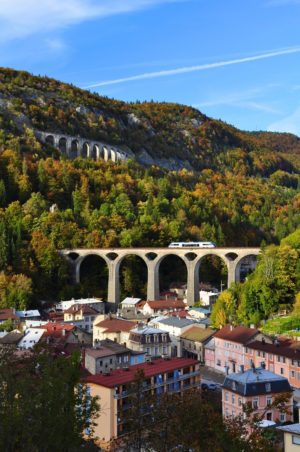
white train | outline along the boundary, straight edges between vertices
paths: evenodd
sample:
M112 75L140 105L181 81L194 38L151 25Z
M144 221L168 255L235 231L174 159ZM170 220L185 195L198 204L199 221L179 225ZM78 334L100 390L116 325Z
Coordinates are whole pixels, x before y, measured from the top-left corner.
M206 242L202 241L204 242L171 242L168 247L171 248L214 248L216 247L216 243L212 242Z

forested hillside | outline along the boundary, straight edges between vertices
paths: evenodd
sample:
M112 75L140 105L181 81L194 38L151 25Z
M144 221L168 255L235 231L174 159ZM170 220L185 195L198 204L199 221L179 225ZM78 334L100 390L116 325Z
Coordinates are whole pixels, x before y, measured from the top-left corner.
M71 296L68 269L65 262L58 256L57 249L71 247L97 247L154 245L163 246L174 240L212 240L221 245L258 245L262 243L276 243L300 226L300 177L297 168L300 152L300 138L286 134L252 133L242 132L222 122L209 119L195 109L181 105L149 103L128 104L102 97L44 77L35 77L24 72L2 69L0 75L0 269L0 302L2 307L12 305L22 308L32 300ZM144 148L154 159L175 157L190 162L190 170L169 171L156 165L144 166L133 160L119 165L109 162L81 159L67 160L59 155L58 151L37 141L32 128L99 139L128 146L137 156ZM49 210L54 203L56 208Z

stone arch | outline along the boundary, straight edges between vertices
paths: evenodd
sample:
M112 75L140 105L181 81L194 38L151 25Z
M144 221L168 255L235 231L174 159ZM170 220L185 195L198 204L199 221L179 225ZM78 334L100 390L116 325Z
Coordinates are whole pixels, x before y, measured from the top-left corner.
M243 256L236 262L235 273L235 278L236 282L243 282L246 278L248 274L252 273L255 269L257 264L257 260L258 256L255 254L251 253Z
M102 149L105 162L106 161L110 160L111 158L111 154L109 149L105 146L102 147Z
M111 148L110 150L111 156L111 160L116 163L117 159L116 150L115 152L114 148Z
M228 285L229 263L227 259L224 255L212 251L208 251L202 255L196 262L196 271L199 275L200 289L202 284L205 285L211 286L215 285L220 291L229 286ZM203 270L201 274L201 265L204 266Z
M106 254L106 256L110 261L114 261L118 256L118 254L113 252L109 252L111 253Z
M84 142L82 146L82 150L81 155L83 158L88 158L90 151L90 144L88 142Z
M90 150L90 155L89 155L91 159L96 160L94 161L98 160L99 148L97 144L94 144Z
M45 138L45 143L53 147L55 146L55 139L53 135L47 135Z
M193 253L194 252L190 252L186 254L185 255L184 257L189 261L193 261L197 258L197 254Z
M70 158L73 159L75 159L79 154L79 141L77 139L73 139L71 142L70 154Z
M156 271L158 274L158 293L160 293L161 289L166 290L170 290L170 283L178 283L187 284L188 280L188 267L186 259L182 255L177 253L171 251L159 257L159 258L156 262ZM172 272L162 269L162 265L164 261L169 261L169 264L172 268Z
M119 257L119 259L115 262L117 275L119 276L121 299L127 296L131 296L138 297L145 299L147 294L148 272L148 264L145 258L144 254L139 253L134 251L132 253L131 251ZM140 277L136 278L136 272L137 272Z
M108 289L108 275L109 271L107 259L102 254L94 253L90 253L85 255L78 258L76 264L76 283L83 285L85 293L89 296L93 296L102 297L107 301Z
M58 147L60 151L62 154L66 154L67 152L67 139L65 137L61 137L59 140L58 145Z
M76 261L79 256L80 255L76 252L71 252L67 254L66 253L66 257L71 260L74 261Z
M150 261L152 261L156 259L157 255L155 252L150 252L146 254L145 257Z
M233 252L229 252L231 253L228 253L224 256L230 261L234 261L238 258L238 254Z

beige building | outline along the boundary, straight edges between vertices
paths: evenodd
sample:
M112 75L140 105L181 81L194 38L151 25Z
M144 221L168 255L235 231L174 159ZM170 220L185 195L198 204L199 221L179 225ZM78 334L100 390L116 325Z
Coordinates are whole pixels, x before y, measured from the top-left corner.
M125 407L130 407L130 400L129 396L136 374L137 370L143 370L145 378L145 383L143 387L143 391L146 397L151 394L155 396L169 391L180 393L187 389L199 387L200 383L200 376L199 365L197 361L192 359L178 358L171 359L157 359L151 362L131 366L127 369L114 370L108 375L95 375L84 378L84 382L88 384L92 396L100 397L101 409L99 418L96 420L97 424L95 428L95 437L98 437L98 445L105 450L114 450L114 441L121 438L126 428L126 419L121 415Z
M163 355L171 356L171 340L168 332L142 324L138 324L137 327L131 330L129 338L128 347L135 351L144 352L146 353L146 357L159 357Z
M204 345L208 342L215 332L215 331L209 328L202 328L198 325L194 325L196 326L192 326L187 330L181 334L182 356L197 359L202 362L204 362Z
M136 326L135 322L130 321L118 318L113 318L111 317L105 318L105 316L98 316L94 322L93 331L93 341L94 345L98 342L107 339L114 341L120 344L127 345L129 338L130 331Z
M300 425L298 422L297 424L293 424L280 427L278 427L278 430L282 431L284 434L284 452L299 452L300 450Z

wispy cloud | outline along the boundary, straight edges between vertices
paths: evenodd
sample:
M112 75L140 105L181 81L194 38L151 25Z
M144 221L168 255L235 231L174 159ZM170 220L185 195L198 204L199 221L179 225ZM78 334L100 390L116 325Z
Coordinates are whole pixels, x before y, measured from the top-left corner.
M269 131L284 132L292 133L297 135L300 136L300 107L298 107L293 113L269 125L268 128Z
M279 86L276 84L269 84L266 86L249 89L244 91L234 92L228 93L224 95L217 95L211 99L200 102L194 105L195 108L200 108L222 106L230 106L242 108L269 113L276 114L281 113L278 109L262 100L262 96L265 96L266 92L273 88Z
M93 18L99 18L124 13L128 13L164 3L173 3L186 0L0 0L0 41L6 42L12 39L29 36L37 33L50 31L61 28Z
M266 53L229 60L193 66L182 67L168 70L164 70L153 72L149 72L132 76L98 82L94 84L84 87L87 88L93 88L111 85L140 80L157 78L188 73L201 71L223 67L231 65L235 65L260 60L296 53L300 53L300 47L289 47L291 48L279 49Z

